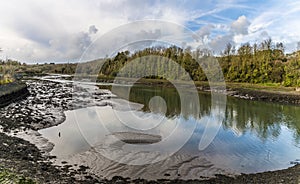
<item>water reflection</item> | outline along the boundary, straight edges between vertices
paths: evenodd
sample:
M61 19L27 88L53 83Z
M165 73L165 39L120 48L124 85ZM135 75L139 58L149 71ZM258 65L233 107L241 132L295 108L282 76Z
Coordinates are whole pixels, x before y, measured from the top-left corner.
M53 154L62 157L85 152L93 146L106 139L106 136L114 132L133 131L131 127L125 126L119 121L126 121L131 122L136 126L155 125L153 129L145 130L145 133L160 135L163 139L169 136L180 122L181 127L178 133L174 134L174 143L177 143L187 130L193 130L192 136L177 153L179 155L195 155L200 158L204 158L219 168L226 169L231 169L237 172L251 173L256 172L286 168L290 166L290 162L300 158L300 107L287 105L244 100L228 97L225 112L225 118L222 123L222 128L219 130L217 126L219 112L217 106L212 107L211 98L210 93L199 93L199 102L195 103L195 99L191 98L190 91L186 90L182 98L180 98L178 92L173 88L151 87L147 87L135 85L131 88L124 86L117 86L117 96L121 98L126 98L125 94L130 90L129 101L144 104L144 106L131 111L120 108L125 102L120 99L111 99L121 110L113 109L109 106L103 107L93 107L75 110L66 112L67 119L63 124L40 131L44 137L48 138L51 142L55 143ZM155 96L159 96L165 100L166 110L166 116L150 112L149 103ZM207 140L204 132L215 132L217 128L218 133L212 143L203 149L198 149L199 142ZM163 118L163 122L158 127L154 122ZM159 148L162 150L171 148L163 145ZM130 118L135 117L146 119L145 121ZM166 167L172 167L173 162L169 162ZM58 136L58 132L61 132L61 137ZM134 116L128 116L130 112ZM100 149L106 151L108 149ZM147 144L146 147L150 148Z
M296 106L262 102L245 100L229 97L228 96L224 122L223 123L224 128L230 129L235 132L236 135L241 135L247 131L256 132L259 137L263 140L270 138L275 139L280 135L282 125L286 126L293 132L294 136L295 144L299 144L300 138L300 107ZM181 115L186 118L191 116L197 119L211 114L211 95L208 93L199 93L200 114L195 111L185 111L181 112L181 108L186 109L193 109L198 107L181 107L181 100L187 101L183 105L189 106L194 104L193 99L189 98L189 92L186 90L185 99L180 99L178 93L175 88L157 87L148 87L135 85L132 88L119 86L117 95L122 98L123 90L130 90L130 96L129 100L137 103L144 104L143 110L146 112L150 112L148 104L151 98L155 96L160 96L165 100L167 107L166 117L172 117Z
M127 97L123 95L127 93L125 91L131 90L130 91L129 101L142 104L145 106L141 109L145 112L150 112L149 106L149 102L153 97L158 96L162 97L166 101L167 110L165 115L168 117L172 117L181 115L187 119L187 118L191 116L196 119L198 119L206 115L210 114L211 106L211 101L210 94L206 93L202 93L199 97L199 103L194 101L197 99L191 97L194 96L193 92L187 90L183 91L182 98L181 100L178 92L175 88L157 87L149 87L134 85L133 87L123 86L116 86L115 92L118 97L122 98L127 99ZM200 105L200 107L197 106Z
M268 103L256 101L251 101L228 97L225 113L225 118L222 124L223 128L219 132L212 143L206 149L202 151L214 164L222 168L231 168L237 171L248 173L287 168L290 166L290 162L300 158L300 106L285 105L273 103ZM185 123L193 123L196 121L198 125L192 137L181 151L184 152L199 154L197 144L205 139L204 134L205 131L215 131L214 123L218 114L215 108L211 110L211 97L209 93L199 93L200 113L196 115L193 111L187 112L188 111L181 112L180 101L179 97L175 89L169 88L133 86L130 92L130 101L141 103L145 105L144 112L149 110L147 105L150 99L154 96L161 96L165 99L168 108L167 113L167 117L176 117L181 116L187 118ZM188 98L180 100L188 100L186 105L194 103ZM209 126L205 126L205 122L209 122Z
M223 122L224 127L232 129L239 135L244 133L247 130L254 132L263 140L270 138L275 139L280 135L281 131L283 125L287 127L294 133L295 144L299 144L300 132L300 107L296 106L278 104L274 103L268 103L253 101L242 100L234 98L229 98L228 102L225 115L226 115L226 121Z

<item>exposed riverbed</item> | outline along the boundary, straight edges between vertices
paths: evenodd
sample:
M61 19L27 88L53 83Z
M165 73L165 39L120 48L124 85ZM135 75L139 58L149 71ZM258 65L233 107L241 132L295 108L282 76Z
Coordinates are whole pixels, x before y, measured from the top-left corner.
M143 178L148 180L159 179L206 179L219 174L232 176L242 173L254 173L288 168L298 163L300 158L299 133L300 122L299 113L299 107L294 106L259 102L254 102L232 98L228 99L224 120L214 140L206 149L199 151L198 146L205 128L205 122L214 120L215 115L210 103L210 96L206 94L200 94L200 114L195 114L191 111L181 112L179 97L173 89L155 88L136 88L131 91L129 106L123 105L129 102L119 98L106 89L100 89L92 84L74 84L69 81L46 78L26 81L31 95L26 99L10 105L1 109L1 124L4 131L29 141L34 144L47 155L57 157L50 159L57 164L77 170L83 168L95 177L112 179L116 176L130 177L132 179ZM184 145L161 161L154 160L164 155L160 153L155 153L148 150L147 155L139 150L130 149L124 152L124 143L139 146L154 144L168 137L178 124L185 125L182 130L189 130L195 127L195 131ZM166 101L167 112L164 116L150 112L147 104L153 96L162 96ZM135 163L141 158L154 163L139 166L119 163L108 157L111 153L117 158ZM124 121L131 122L130 126L137 127L142 124L149 126L147 130L136 132L124 125ZM139 117L141 121L128 118L131 113L133 118ZM136 154L137 158L133 159L132 154ZM126 91L126 87L119 86Z

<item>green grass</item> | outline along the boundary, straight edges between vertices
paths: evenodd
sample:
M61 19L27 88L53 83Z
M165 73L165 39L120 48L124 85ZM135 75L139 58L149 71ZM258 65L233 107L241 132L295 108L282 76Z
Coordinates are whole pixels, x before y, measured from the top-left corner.
M0 183L4 183L19 184L34 184L37 183L33 180L29 178L23 177L25 176L18 175L9 171L5 170L1 170L3 171L0 171Z

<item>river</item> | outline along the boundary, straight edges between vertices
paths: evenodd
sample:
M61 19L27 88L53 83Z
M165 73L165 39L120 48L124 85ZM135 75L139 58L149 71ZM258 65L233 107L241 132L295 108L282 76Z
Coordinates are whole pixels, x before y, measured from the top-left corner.
M56 162L66 161L70 164L82 164L88 166L93 174L110 178L116 175L134 178L157 179L163 178L172 179L178 178L183 179L196 179L210 177L216 174L224 174L233 175L241 173L254 173L287 168L300 161L300 106L245 100L227 96L226 105L223 114L224 118L218 119L219 113L212 104L210 93L201 92L197 94L199 102L192 98L193 94L187 90L183 100L175 88L147 87L137 85L133 87L118 85L115 94L109 94L110 98L105 98L102 102L107 105L97 105L65 111L66 120L60 125L40 130L39 133L50 142L55 144L50 154L57 156ZM211 142L203 149L199 149L199 142L210 137L209 133L214 134ZM104 84L96 84L100 89L106 92L98 96L107 95L107 91L111 90L111 86ZM133 139L139 139L147 142L136 144L126 142ZM130 89L129 102L121 95ZM80 85L88 88L95 88L94 84ZM158 153L156 149L162 151ZM223 101L219 103L224 105Z

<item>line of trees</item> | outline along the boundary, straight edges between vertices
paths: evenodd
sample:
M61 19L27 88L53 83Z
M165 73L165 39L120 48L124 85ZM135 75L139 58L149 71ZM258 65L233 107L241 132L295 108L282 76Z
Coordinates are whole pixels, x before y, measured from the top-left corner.
M66 74L83 73L95 75L100 78L107 77L116 77L124 67L134 60L135 65L131 65L122 76L127 77L135 77L140 73L152 73L156 71L155 75L147 76L150 78L164 78L186 80L190 78L196 81L206 81L207 77L202 68L195 58L208 58L213 55L210 50L204 49L193 51L189 48L183 49L175 46L167 47L153 47L131 53L129 51L119 52L115 57L102 59L97 60L78 65L73 63L65 64L54 64L28 65L22 64L16 61L0 61L0 73L6 72L14 68L17 72L37 74L42 73L57 73ZM226 81L231 82L262 83L276 83L285 86L300 86L300 50L290 54L285 54L284 50L285 48L282 43L273 43L271 39L267 39L260 43L256 43L252 44L248 43L244 44L237 48L229 43L225 47L221 55L216 57L222 69L223 74ZM161 56L163 57L145 57L143 56ZM167 61L173 61L168 64Z
M35 75L37 75L47 73L67 74L74 74L77 66L77 64L72 63L56 64L52 63L46 64L48 63L40 64L36 64L28 65L24 63L22 65L20 62L8 59L7 61L1 61L0 59L0 73L2 76L6 74L13 76L16 74Z
M228 43L225 48L221 56L216 57L220 64L226 81L233 82L262 83L277 83L286 86L300 86L300 51L285 55L284 52L284 45L281 43L273 43L271 39L267 39L259 44L256 43L252 44L247 43L242 45L238 48L235 48L232 44ZM186 70L193 80L198 81L206 81L207 78L199 64L197 63L195 58L200 57L206 57L212 55L210 51L206 49L193 51L190 48L184 49L174 46L168 48L158 47L149 48L130 54L129 51L119 52L115 57L106 59L104 65L102 66L100 75L115 77L122 68L132 60L138 60L142 61L143 56L156 55L168 58L177 63ZM168 65L161 65L154 64L157 58L153 56L153 60L147 58L149 63L145 68L149 70L155 70L174 73L178 72L178 68L168 68ZM177 79L185 80L186 76L184 75L175 75L174 79ZM135 68L139 71L143 70L143 68ZM176 78L176 76L182 77L180 78Z
M284 55L284 45L280 43L273 44L271 39L268 39L259 44L255 44L251 45L248 42L236 50L231 44L227 44L222 57L219 58L220 63L221 63L225 76L228 81L240 82L259 83L280 83L285 86L300 86L300 52L298 51L288 55Z

